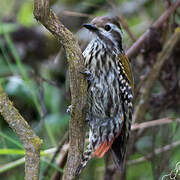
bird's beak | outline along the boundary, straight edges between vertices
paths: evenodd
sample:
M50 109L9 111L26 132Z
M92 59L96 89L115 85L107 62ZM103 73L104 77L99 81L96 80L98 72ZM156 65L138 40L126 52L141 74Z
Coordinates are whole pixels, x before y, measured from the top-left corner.
M84 27L89 30L94 32L98 30L98 28L93 24L83 24L83 28Z

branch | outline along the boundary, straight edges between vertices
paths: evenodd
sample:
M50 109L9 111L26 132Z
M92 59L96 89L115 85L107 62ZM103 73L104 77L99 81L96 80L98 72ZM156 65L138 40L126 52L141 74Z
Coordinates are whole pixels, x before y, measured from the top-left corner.
M118 15L119 21L120 21L122 26L126 31L129 36L134 43L136 41L136 37L134 35L130 30L126 21L121 15Z
M38 180L39 178L39 171L40 153L40 149L42 144L42 140L37 136L36 136L34 132L28 124L24 119L19 113L17 109L14 107L12 103L7 96L0 85L0 112L3 117L9 125L13 130L19 137L24 146L25 150L25 179L28 180Z
M158 19L152 26L152 27L156 28L160 28L163 24L169 17L170 15L176 11L176 10L180 5L180 0L178 0L170 6ZM128 57L131 57L138 53L143 44L149 36L150 31L148 30L131 46L127 51L126 54Z
M132 165L143 162L147 160L152 158L154 155L158 155L159 154L170 150L178 146L180 146L180 141L176 141L172 143L164 146L164 147L159 148L155 149L154 153L150 153L145 156L139 158L134 160L129 160L125 163L128 165ZM104 170L104 166L103 168L102 166L98 168L97 171L102 171ZM114 165L112 165L110 166L108 167L112 169L114 168Z
M166 43L164 46L162 51L158 54L156 62L153 66L145 83L141 92L142 92L141 97L140 95L140 100L136 107L133 118L133 122L141 122L143 119L145 113L146 113L149 102L150 94L151 94L151 90L155 81L158 77L161 69L163 65L169 58L173 50L177 43L180 39L180 28L177 28L176 32L174 33Z
M180 122L180 119L175 119L175 120L168 118L164 118L156 120L155 120L142 123L138 124L133 124L131 130L134 131L143 129L152 127L157 126L168 124L172 123L173 122ZM58 154L60 154L59 158L60 157L58 161L57 159L58 164L62 164L62 161L63 163L65 157L64 154L67 153L67 152L69 148L69 144L64 144L61 149L61 153ZM108 169L108 173L112 173L115 171L111 169L111 165L110 168L108 167L109 168L105 167ZM85 142L88 142L88 140L87 138ZM108 159L108 157L110 156L106 155ZM49 152L47 149L46 152L48 151ZM56 151L57 153L57 148ZM54 179L56 178L51 178Z
M165 152L174 148L180 145L180 141L175 141L177 142L174 142L170 144L166 145L163 147L155 149L154 153L150 153L145 156L146 157L141 157L137 159L133 160L129 160L127 163L127 165L130 165L140 163L149 159L150 159L155 155L157 155L163 152Z
M70 79L71 101L72 106L71 113L71 118L69 126L69 133L70 147L68 155L67 163L63 178L65 180L69 179L73 179L75 174L76 169L80 163L83 151L84 144L85 130L85 121L84 123L85 115L86 97L87 85L83 75L79 72L83 72L85 70L84 67L82 53L80 49L77 41L71 32L59 21L57 17L50 8L49 4L49 0L34 0L34 14L35 18L41 22L60 42L65 49L68 63L68 67Z
M53 155L50 162L53 163L57 154L55 153L59 152L59 156L57 162L59 163L57 164L62 164L63 160L64 162L65 154L68 152L69 148L69 144L62 144L64 143L66 138L67 138L67 133L66 133L63 138L59 144L60 145L56 148L52 148L48 149L43 152L43 155L53 154ZM164 118L156 120L146 122L138 124L133 124L131 130L134 131L139 130L156 126L168 124L174 122L180 122L180 120L179 118L174 120L171 119L167 117L168 118ZM9 169L13 169L11 168L16 167L19 165L23 164L25 161L25 159L23 158L16 160L12 162L6 164L1 167L0 172L1 173L5 172ZM132 164L141 162L147 160L143 157L142 157L135 160L129 160L128 163L129 164L133 163ZM48 172L45 170L43 177L47 176L46 177L48 176ZM88 142L88 139L85 140ZM50 168L49 165L48 168ZM60 153L59 151L60 148Z
M139 124L133 124L131 128L132 131L139 130L139 129L143 129L156 126L167 124L177 121L178 122L180 122L180 119L174 120L173 120L169 118L163 118L161 119L155 120L141 123Z

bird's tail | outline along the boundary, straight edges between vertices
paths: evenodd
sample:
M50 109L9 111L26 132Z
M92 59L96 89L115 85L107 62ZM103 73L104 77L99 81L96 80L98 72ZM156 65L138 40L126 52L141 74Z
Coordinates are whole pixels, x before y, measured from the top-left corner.
M91 159L93 150L92 149L91 145L89 144L87 147L86 151L83 153L83 155L81 163L76 170L75 175L78 176L79 176L82 171L85 167L90 159Z
M124 163L126 152L126 147L129 134L129 132L127 135L127 131L126 126L123 126L121 130L121 132L119 136L115 139L112 145L111 149L113 160L117 169L120 171L123 171L124 167Z

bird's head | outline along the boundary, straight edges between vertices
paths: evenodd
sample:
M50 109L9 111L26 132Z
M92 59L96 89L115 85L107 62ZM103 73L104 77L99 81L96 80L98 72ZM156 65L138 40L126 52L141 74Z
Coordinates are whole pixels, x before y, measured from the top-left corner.
M102 42L110 47L115 48L121 51L122 49L122 31L117 17L103 16L99 17L97 17L92 20L91 23L82 25L91 32L94 33L99 40L104 41Z

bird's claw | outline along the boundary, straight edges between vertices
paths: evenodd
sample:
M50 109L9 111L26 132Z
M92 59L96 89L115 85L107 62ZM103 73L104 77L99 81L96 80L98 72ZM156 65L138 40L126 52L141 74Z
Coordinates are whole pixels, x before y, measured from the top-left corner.
M71 115L71 109L72 105L69 105L66 111L67 114L70 115Z
M86 69L84 72L79 72L84 75L87 80L92 81L93 79L92 75L90 71Z

